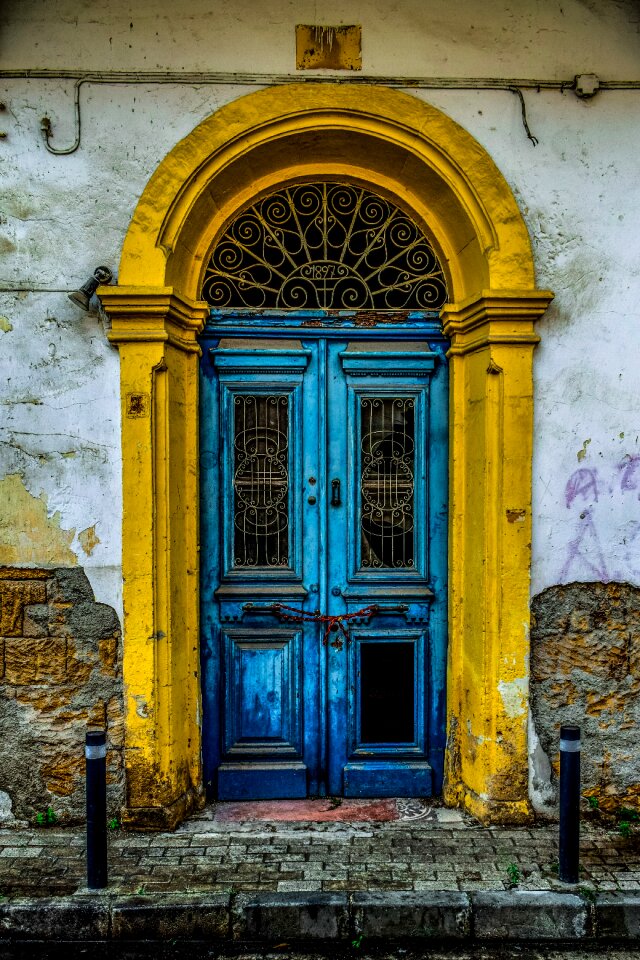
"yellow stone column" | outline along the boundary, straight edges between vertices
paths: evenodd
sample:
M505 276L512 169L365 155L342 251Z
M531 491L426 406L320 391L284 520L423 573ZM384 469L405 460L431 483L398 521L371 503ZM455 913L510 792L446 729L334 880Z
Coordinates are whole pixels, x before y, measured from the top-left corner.
M448 679L448 744L446 766L445 799L452 805L461 804L485 822L519 822L529 818L527 733L529 668L529 602L531 534L531 474L533 412L532 355L538 339L533 326L553 298L548 291L487 291L465 302L446 306L442 314L445 334L450 338L451 409L450 502L450 622Z
M201 764L199 628L198 511L198 336L208 313L207 305L178 296L171 288L101 287L97 293L112 323L109 338L120 351L123 478L123 536L125 759L127 786L125 822L140 827L170 829L204 801Z

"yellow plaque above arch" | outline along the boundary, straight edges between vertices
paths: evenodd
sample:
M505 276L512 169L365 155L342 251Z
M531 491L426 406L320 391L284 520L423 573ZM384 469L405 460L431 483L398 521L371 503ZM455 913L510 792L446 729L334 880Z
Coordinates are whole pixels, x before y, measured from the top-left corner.
M451 341L450 559L447 783L447 802L463 804L486 820L516 821L527 817L528 596L531 528L532 380L533 325L553 295L534 289L534 264L527 230L509 186L485 150L451 118L415 97L383 87L306 83L267 88L235 100L202 122L167 155L149 181L137 205L123 246L118 285L97 291L113 323L109 336L121 352L123 477L124 667L127 703L127 819L139 825L170 827L202 800L198 634L197 336L209 309L199 299L203 273L214 241L238 212L281 185L328 177L364 185L400 205L425 229L446 272L452 300L443 311L444 328Z

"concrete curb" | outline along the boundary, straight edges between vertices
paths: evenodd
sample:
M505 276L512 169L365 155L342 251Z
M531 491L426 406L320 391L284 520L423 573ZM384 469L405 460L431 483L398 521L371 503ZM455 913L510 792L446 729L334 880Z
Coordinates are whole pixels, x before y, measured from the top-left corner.
M640 887L637 892L606 892L589 897L577 894L518 890L464 894L456 891L341 893L258 893L234 897L222 894L173 894L149 896L89 895L85 893L65 898L35 898L0 902L0 943L54 940L67 943L156 941L261 943L327 941L348 943L355 939L379 944L385 941L430 942L496 941L562 943L575 942L640 942Z

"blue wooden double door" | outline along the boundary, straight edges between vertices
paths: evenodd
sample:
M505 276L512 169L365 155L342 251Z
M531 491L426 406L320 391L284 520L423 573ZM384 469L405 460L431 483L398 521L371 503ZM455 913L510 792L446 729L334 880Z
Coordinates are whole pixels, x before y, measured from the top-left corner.
M447 374L444 345L436 317L420 314L381 324L352 315L213 315L202 338L201 419L201 515L203 722L205 776L211 795L221 799L290 798L329 794L353 797L430 795L441 791L445 707L447 490Z

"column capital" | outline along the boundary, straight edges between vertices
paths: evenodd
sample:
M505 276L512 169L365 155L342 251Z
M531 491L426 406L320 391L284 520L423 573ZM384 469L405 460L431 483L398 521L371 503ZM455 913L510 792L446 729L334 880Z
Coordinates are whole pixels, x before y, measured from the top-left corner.
M173 287L102 286L97 289L97 294L112 325L108 335L109 341L117 345L130 342L166 342L176 348L186 352L199 352L197 337L203 328L209 313L209 306L205 302L192 300L176 292Z
M459 303L446 304L441 313L445 335L451 340L450 355L465 354L492 344L526 344L535 345L540 340L532 325L543 315L553 298L553 293L546 290L483 290L480 294Z

